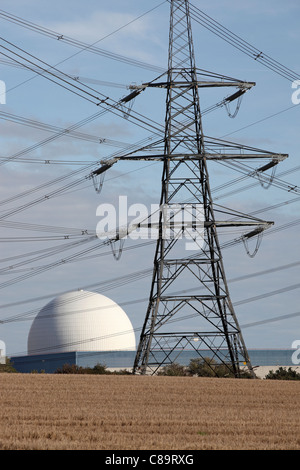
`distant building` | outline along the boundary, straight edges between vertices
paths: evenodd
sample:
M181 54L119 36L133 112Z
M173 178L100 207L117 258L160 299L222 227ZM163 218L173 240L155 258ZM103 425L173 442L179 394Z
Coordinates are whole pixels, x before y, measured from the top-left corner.
M34 320L29 332L27 346L28 352L26 356L11 357L12 365L20 372L43 371L51 373L66 364L76 364L84 367L96 365L98 363L104 364L108 367L132 367L136 346L135 335L130 319L120 306L104 295L82 290L65 293L55 298L42 308Z
M132 369L135 357L136 343L134 331L130 320L122 308L109 298L97 293L79 290L67 293L55 298L40 310L33 322L28 337L28 348L27 355L10 358L12 366L19 372L29 373L33 371L52 373L66 364L87 367L92 367L99 363L111 369ZM288 349L248 350L253 367L268 366L293 366L292 358L293 350ZM180 351L174 350L169 359L184 365L189 365L189 360L198 356L193 350ZM5 343L0 340L0 363L5 363ZM206 352L208 357L210 352Z

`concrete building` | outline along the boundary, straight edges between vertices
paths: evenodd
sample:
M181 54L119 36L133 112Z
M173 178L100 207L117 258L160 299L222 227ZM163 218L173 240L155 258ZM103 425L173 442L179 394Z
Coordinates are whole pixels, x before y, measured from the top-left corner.
M12 365L20 372L30 372L34 370L52 372L66 364L76 364L85 367L90 367L98 363L104 364L108 367L118 367L117 363L125 365L119 367L131 367L136 347L135 335L130 319L120 306L104 295L87 291L80 290L66 293L55 298L42 308L34 320L29 332L27 346L28 352L27 356L20 356L11 358Z
M99 363L111 369L132 369L135 357L136 343L134 331L130 320L122 308L106 296L96 293L79 290L64 294L55 298L41 309L32 324L28 337L28 354L24 356L11 357L11 362L17 371L27 373L34 371L52 373L66 364L87 367L93 367ZM264 376L270 370L275 370L280 366L286 367L291 366L299 371L300 366L296 367L292 359L294 351L290 349L256 350L249 349L249 356L257 374ZM184 351L178 357L178 351L175 351L174 361L187 366L191 358L195 357L194 351ZM0 360L5 361L5 344L0 340Z

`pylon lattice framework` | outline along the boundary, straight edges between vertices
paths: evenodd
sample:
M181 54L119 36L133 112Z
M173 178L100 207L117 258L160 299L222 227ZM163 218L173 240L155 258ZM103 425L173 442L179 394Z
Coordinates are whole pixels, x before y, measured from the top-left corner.
M216 229L217 225L214 214L205 156L206 152L203 133L198 91L199 85L194 55L188 0L172 0L171 5L168 70L167 81L164 85L167 91L162 188L160 205L169 205L176 201L180 204L187 200L202 205L204 213L204 229L200 254L186 258L179 258L178 245L184 243L183 237L176 236L172 239L164 239L161 232L157 244L155 256L153 277L148 309L141 335L134 366L134 372L155 373L159 367L173 362L184 349L189 348L195 352L195 357L200 357L205 361L207 356L212 358L216 363L225 365L238 377L241 372L240 364L246 364L253 377L253 372L248 354L230 298ZM198 320L195 324L196 329L191 331L167 330L183 312L183 320L193 316ZM190 288L188 295L176 295L183 283ZM245 83L240 89L243 93L247 87ZM218 84L224 87L224 82Z
M127 102L149 87L157 87L166 89L165 133L163 139L142 149L159 149L163 144L163 153L143 156L129 154L107 161L93 175L99 175L119 160L155 160L163 162L162 185L160 207L172 209L165 214L164 210L160 211L157 242L154 260L154 268L148 306L133 367L133 373L154 374L161 367L175 362L183 351L189 348L201 361L222 365L236 377L241 377L241 366L246 366L252 377L255 376L230 297L224 269L217 229L221 227L251 227L250 231L242 237L245 242L254 235L259 235L273 223L247 216L242 218L235 211L227 213L234 217L229 220L216 220L210 188L207 162L211 160L229 160L266 159L267 163L257 169L255 173L258 177L265 171L275 166L288 156L204 136L198 92L200 88L215 87L230 87L237 88L236 92L223 101L223 106L239 98L255 84L196 69L188 0L170 0L170 21L168 71L156 80L138 87L131 87L136 90L123 100ZM192 217L187 221L176 217L188 206ZM192 252L187 250L187 239L194 239ZM199 217L199 207L201 207L201 221ZM166 237L166 219L168 228Z

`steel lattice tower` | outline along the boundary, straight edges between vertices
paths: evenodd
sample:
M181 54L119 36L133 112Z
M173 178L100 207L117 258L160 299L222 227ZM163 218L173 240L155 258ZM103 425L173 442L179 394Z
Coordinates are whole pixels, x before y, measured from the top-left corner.
M134 91L120 101L120 106L128 103L146 89L152 87L166 90L165 130L163 138L131 153L104 161L99 169L91 173L93 178L103 173L119 160L142 160L161 161L163 166L159 218L154 224L149 218L140 223L138 227L156 227L158 232L149 302L134 363L133 373L154 374L160 367L176 362L183 351L188 349L194 352L194 356L209 364L212 359L215 364L223 366L236 377L241 377L242 366L255 376L230 297L224 269L222 255L217 230L221 227L251 227L241 238L245 245L251 237L258 236L273 223L234 211L216 210L211 193L207 163L214 160L242 162L246 160L268 160L252 172L252 176L268 182L268 178L264 178L264 172L274 167L288 156L205 136L203 132L199 98L199 89L211 87L230 87L238 89L219 104L226 105L239 98L256 84L197 69L195 60L188 0L170 0L170 19L168 69L167 73L148 83L131 87ZM120 231L114 240L121 240L128 232ZM214 216L218 211L221 215L221 221Z
M155 254L153 276L149 303L134 364L134 373L155 373L159 367L172 363L180 352L187 348L194 350L196 356L205 360L208 350L215 362L230 368L235 376L240 376L240 364L247 365L252 373L252 368L239 325L231 302L225 275L212 201L207 165L198 92L199 86L195 61L188 0L171 0L168 68L167 81L156 85L167 89L162 186L160 203L162 207L189 201L192 207L202 205L204 218L202 246L195 256L182 248L184 241L175 227L173 238L168 239L163 237L161 228ZM183 318L197 317L193 330L168 328L185 321L175 320L183 314ZM184 295L176 295L182 285L188 286L189 293ZM194 225L193 230L199 233L199 228ZM160 228L164 224L161 215ZM182 253L189 255L182 258ZM181 231L187 230L186 225Z

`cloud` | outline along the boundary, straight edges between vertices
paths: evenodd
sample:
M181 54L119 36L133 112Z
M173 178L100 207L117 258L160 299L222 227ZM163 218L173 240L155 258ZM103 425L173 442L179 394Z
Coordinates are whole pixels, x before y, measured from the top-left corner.
M76 37L77 39L91 43L101 40L107 36L111 35L115 31L134 20L134 16L129 14L125 14L117 12L99 11L94 11L93 13L85 18L82 18L75 21L70 21L58 22L50 24L50 28L67 36ZM144 27L146 26L136 22L126 27L125 33L126 37L138 34L144 36L145 32ZM124 35L121 31L119 34Z
M242 2L239 0L227 0L225 9L223 0L217 0L206 5L204 11L209 14L211 10L217 15L224 17L228 15L232 16L232 12L234 12L234 17L238 17L242 13L252 16L269 17L274 17L279 18L286 14L292 14L294 10L299 10L299 2L296 0L290 0L284 3L272 0L265 0L263 3L259 0L255 0L251 2ZM249 16L244 17L244 21L249 21Z
M61 34L100 48L125 56L152 63L157 63L158 51L164 50L164 59L167 58L165 44L161 39L153 28L153 16L146 15L139 18L137 14L126 13L117 11L100 10L96 10L84 17L76 18L66 21L57 21L46 24L48 28ZM155 22L160 21L160 17L157 16ZM153 51L153 45L156 49L156 52ZM166 30L163 27L162 31Z
M148 37L150 26L146 18L135 22L135 16L128 13L122 13L110 11L94 11L89 16L71 21L61 21L48 24L49 28L62 34L71 37L89 44L99 43L104 41L103 47L107 47L108 43L104 39L109 37L109 49L124 48L124 40L126 45L133 41L137 47L140 40L144 40Z

